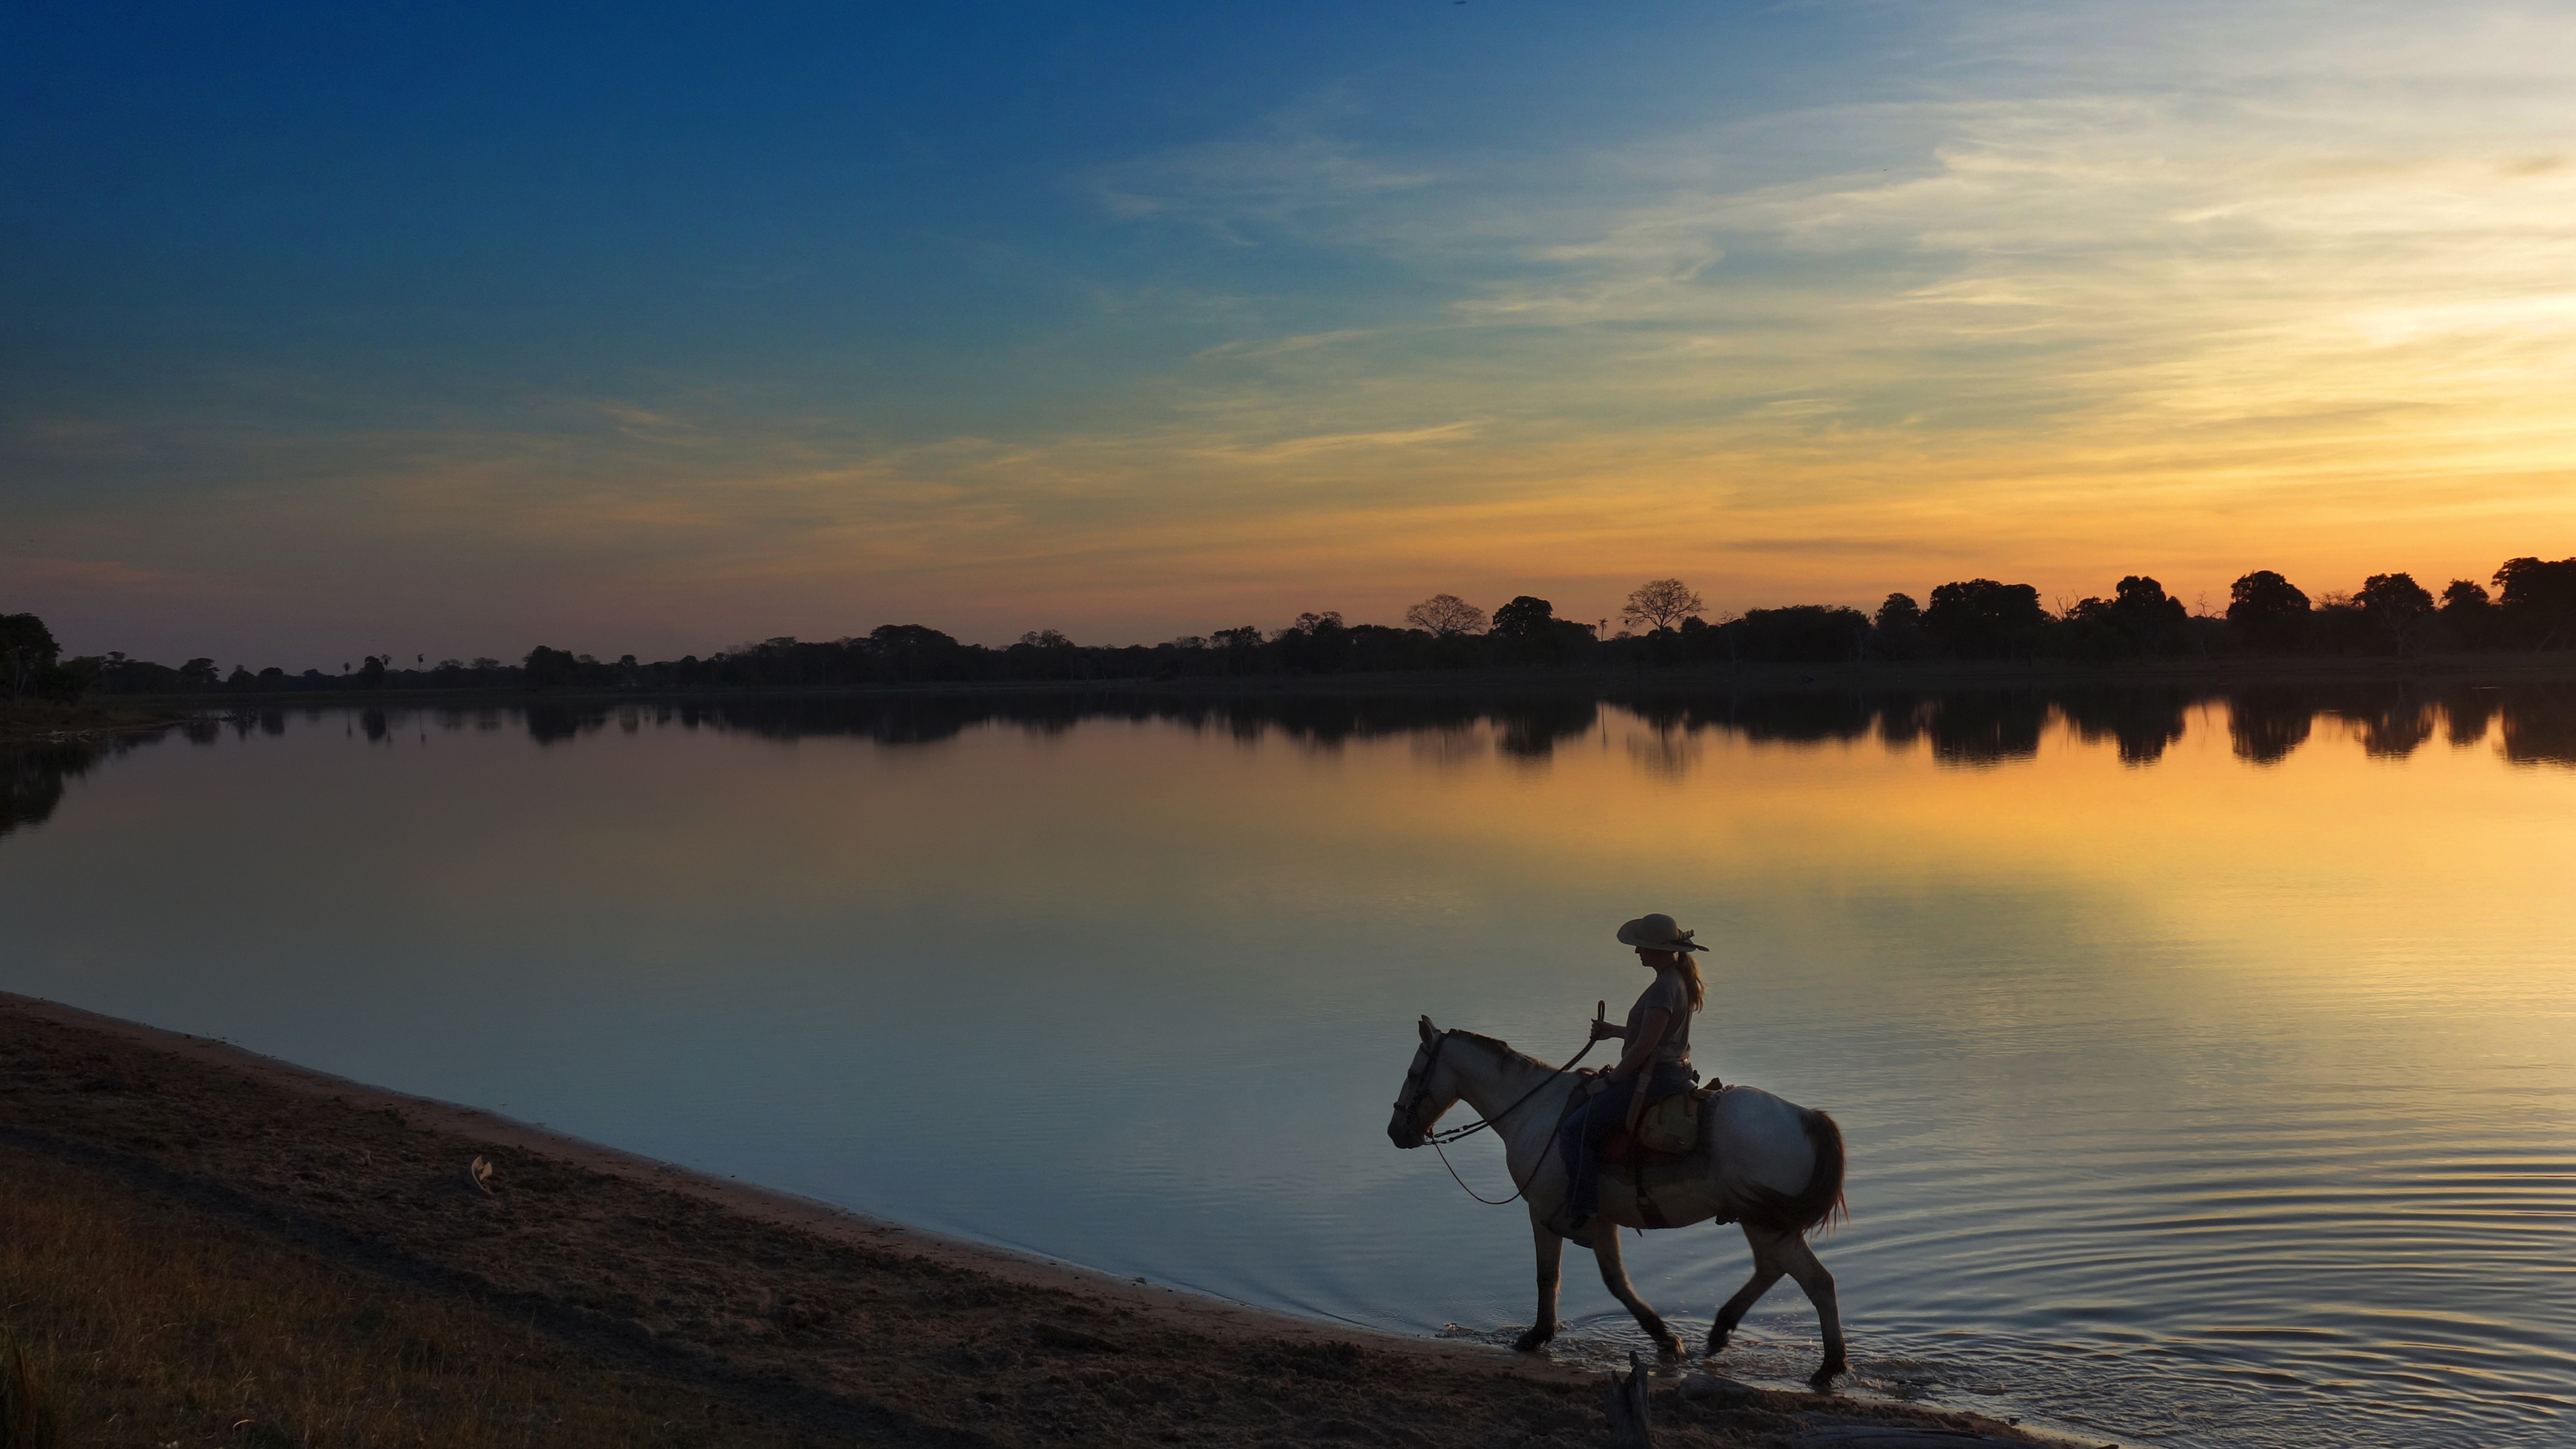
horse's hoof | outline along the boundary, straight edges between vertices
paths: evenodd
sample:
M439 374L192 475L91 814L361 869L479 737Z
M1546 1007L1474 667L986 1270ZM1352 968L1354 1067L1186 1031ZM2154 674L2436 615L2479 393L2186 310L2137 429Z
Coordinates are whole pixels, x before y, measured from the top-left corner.
M1727 1347L1729 1339L1728 1332L1722 1328L1712 1330L1707 1339L1704 1353L1705 1357L1714 1358L1720 1356Z
M1828 1352L1819 1368L1809 1381L1818 1392L1826 1392L1836 1377L1849 1372L1848 1360L1840 1350Z
M1524 1353L1535 1352L1551 1341L1554 1336L1554 1330L1534 1326L1518 1338L1514 1344L1515 1351Z
M1682 1340L1677 1336L1666 1334L1657 1339L1660 1357L1667 1362L1679 1361L1684 1355L1685 1349Z

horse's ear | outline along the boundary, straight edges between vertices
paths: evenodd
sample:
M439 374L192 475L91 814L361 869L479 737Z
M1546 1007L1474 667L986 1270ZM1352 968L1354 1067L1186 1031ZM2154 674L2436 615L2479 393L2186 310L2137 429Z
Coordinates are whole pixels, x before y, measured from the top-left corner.
M1435 1039L1437 1032L1427 1014L1420 1017L1418 1023L1418 1032L1423 1043L1428 1045Z

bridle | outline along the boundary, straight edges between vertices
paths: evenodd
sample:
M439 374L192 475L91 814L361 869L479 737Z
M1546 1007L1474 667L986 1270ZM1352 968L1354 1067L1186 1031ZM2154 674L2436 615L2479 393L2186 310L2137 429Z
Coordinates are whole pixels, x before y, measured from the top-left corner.
M1588 1041L1584 1047L1506 1109L1466 1125L1436 1133L1425 1130L1419 1145L1431 1145L1462 1190L1486 1205L1506 1205L1524 1196L1530 1181L1534 1181L1562 1127L1561 1119L1538 1154L1529 1182L1515 1179L1515 1193L1501 1200L1484 1199L1463 1181L1445 1155L1444 1146L1493 1127L1577 1065L1598 1042ZM1418 1113L1421 1096L1427 1092L1427 1082L1448 1040L1458 1032L1455 1028L1442 1032L1417 1053L1418 1065L1409 1070L1392 1109L1411 1121Z

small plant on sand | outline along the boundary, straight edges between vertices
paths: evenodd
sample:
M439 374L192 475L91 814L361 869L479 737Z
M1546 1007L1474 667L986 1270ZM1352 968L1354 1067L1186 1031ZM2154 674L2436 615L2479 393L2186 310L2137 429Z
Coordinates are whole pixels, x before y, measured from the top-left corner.
M57 1419L46 1375L33 1349L5 1331L0 1331L0 1449L54 1449L58 1442Z

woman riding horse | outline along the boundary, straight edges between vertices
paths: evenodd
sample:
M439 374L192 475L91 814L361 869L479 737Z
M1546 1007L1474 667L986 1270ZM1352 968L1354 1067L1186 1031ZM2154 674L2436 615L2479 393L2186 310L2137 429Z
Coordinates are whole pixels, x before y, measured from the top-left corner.
M1599 1180L1597 1148L1614 1130L1633 1133L1646 1106L1692 1087L1698 1075L1690 1066L1690 1016L1701 1009L1706 991L1692 954L1703 950L1670 914L1654 913L1624 923L1617 932L1618 941L1635 948L1640 963L1655 974L1620 1026L1598 1018L1591 1025L1591 1040L1620 1039L1628 1044L1617 1064L1587 1079L1588 1100L1565 1120L1558 1140L1569 1183L1565 1203L1547 1226L1568 1238L1583 1231L1597 1208Z

